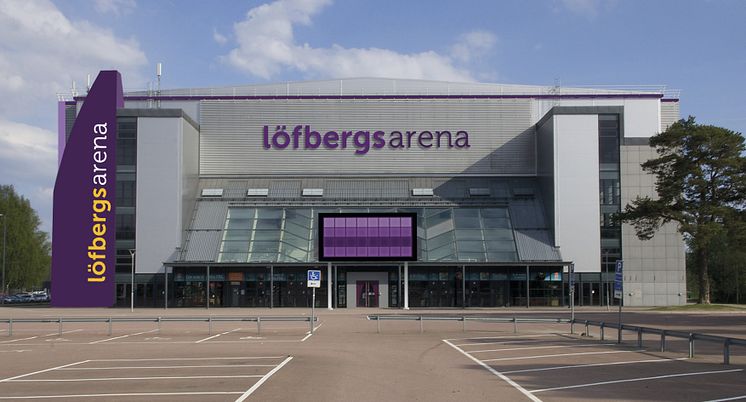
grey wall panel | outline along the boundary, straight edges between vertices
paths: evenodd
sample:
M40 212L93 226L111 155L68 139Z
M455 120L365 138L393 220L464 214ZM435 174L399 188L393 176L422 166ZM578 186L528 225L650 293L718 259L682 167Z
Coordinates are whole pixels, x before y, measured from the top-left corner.
M515 229L544 229L548 227L544 218L544 212L541 203L538 199L533 199L531 200L512 200L510 203L510 209L511 219Z
M543 230L515 230L515 237L518 254L521 261L561 261L562 259L558 250L551 246L549 231Z
M661 102L661 131L665 131L669 126L680 119L680 105L678 101L674 102Z
M292 100L202 101L200 108L200 173L204 175L333 174L458 174L535 175L535 135L531 122L530 100L517 99L381 100L314 100ZM350 130L386 131L387 135L392 131L451 131L454 142L458 130L469 132L469 149L441 147L423 148L418 145L415 136L409 149L372 149L365 155L356 154L353 144L346 149L263 149L263 126L268 125L272 136L278 123L291 131L295 125L310 125L313 130L318 132Z

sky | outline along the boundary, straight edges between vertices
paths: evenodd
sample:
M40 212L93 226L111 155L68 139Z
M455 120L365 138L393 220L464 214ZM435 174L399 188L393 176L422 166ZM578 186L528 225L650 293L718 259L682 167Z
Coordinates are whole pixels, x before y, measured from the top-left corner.
M694 115L700 123L722 126L744 134L746 127L746 1L738 0L498 0L420 1L382 0L229 0L216 2L199 0L0 0L0 184L9 184L30 201L42 220L42 229L51 233L52 197L57 165L57 94L70 95L73 81L79 93L85 90L86 76L107 68L121 71L125 90L142 90L155 83L155 63L163 62L162 88L226 86L301 80L367 76L538 85L662 85L681 92L681 116Z

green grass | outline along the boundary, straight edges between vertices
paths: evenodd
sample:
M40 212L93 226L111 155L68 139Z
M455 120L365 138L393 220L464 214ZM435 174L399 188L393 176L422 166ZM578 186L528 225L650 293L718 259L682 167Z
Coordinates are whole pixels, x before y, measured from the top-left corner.
M740 305L708 304L688 304L686 305L676 306L658 307L650 309L652 311L746 311L746 305Z

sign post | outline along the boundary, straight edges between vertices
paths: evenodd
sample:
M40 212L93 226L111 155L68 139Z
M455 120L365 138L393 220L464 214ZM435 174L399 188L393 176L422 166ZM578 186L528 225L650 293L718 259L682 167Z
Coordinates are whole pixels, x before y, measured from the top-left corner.
M574 287L575 283L574 278L574 263L570 263L568 270L568 277L569 293L571 313L571 333L574 333L574 320L575 316L574 305L574 294L575 292Z
M321 270L307 270L307 287L312 288L312 295L311 318L311 329L310 331L313 335L315 324L314 322L315 318L315 289L321 286Z
M617 259L615 269L614 294L614 298L618 300L619 305L618 316L618 343L621 343L622 339L622 313L623 291L623 260L618 260Z

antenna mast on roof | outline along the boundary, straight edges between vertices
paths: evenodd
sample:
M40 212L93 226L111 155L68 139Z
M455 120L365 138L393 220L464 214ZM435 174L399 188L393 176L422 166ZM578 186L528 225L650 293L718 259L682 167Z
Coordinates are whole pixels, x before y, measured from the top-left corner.
M161 92L161 85L162 67L162 63L160 62L158 63L157 64L156 70L157 80L157 89L156 94L158 98L156 105L157 108L160 108L161 104L160 98Z

